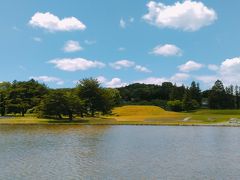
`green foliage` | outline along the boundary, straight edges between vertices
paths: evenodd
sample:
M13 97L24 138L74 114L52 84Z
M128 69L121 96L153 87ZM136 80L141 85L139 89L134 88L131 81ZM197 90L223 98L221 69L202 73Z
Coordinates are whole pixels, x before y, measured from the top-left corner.
M38 109L39 115L40 117L51 116L55 116L59 118L62 118L62 115L65 114L66 114L66 107L67 101L63 92L64 91L58 90L52 90L45 96L43 98L40 104Z
M95 79L91 78L87 78L89 79L84 79L79 82L79 84L76 89L77 89L77 93L80 99L82 99L85 103L86 110L92 115L90 116L94 116L97 111L104 113L102 114L110 113L112 108L120 103L121 96L120 95L119 91L115 89L105 89L101 87L99 82Z
M182 100L184 95L185 89L186 89L183 85L178 87L179 86L174 85L171 90L170 95L170 100Z
M192 93L190 89L186 89L183 99L182 104L183 106L183 110L188 111L194 110L198 108L199 106L199 104L197 100L196 99L192 99L191 93Z
M7 97L9 90L11 86L11 83L7 82L4 82L0 83L0 112L1 116L4 116L6 113L6 107Z
M223 83L219 80L217 80L211 90L208 97L209 108L214 109L231 109L236 107L235 100L237 98L234 98L239 96L235 94L234 96L233 87L233 86L226 87L226 90L224 87Z
M172 111L178 112L183 111L183 107L182 109L183 105L182 101L178 100L174 100L172 101L168 101L167 104L168 108Z
M202 102L202 97L200 88L198 82L197 85L195 81L194 80L191 84L190 88L189 89L190 93L190 97L194 100L197 101L197 102L200 106Z
M29 108L30 109L36 106L40 103L41 99L47 92L48 91L45 85L40 84L36 81L32 79L32 80L24 82L25 81L15 81L13 82L8 90L6 104L6 108L8 113L21 113L23 117Z

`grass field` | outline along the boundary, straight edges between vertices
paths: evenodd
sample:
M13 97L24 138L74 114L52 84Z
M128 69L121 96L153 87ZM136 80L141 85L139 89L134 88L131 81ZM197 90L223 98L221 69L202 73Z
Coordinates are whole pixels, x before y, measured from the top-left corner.
M240 125L240 110L212 110L206 109L198 110L194 112L181 112L181 113L166 111L160 107L154 106L142 106L130 105L126 106L118 107L113 110L112 115L97 117L93 118L89 117L83 118L76 118L74 121L70 122L66 119L61 120L47 119L40 119L33 116L35 115L27 115L24 117L20 117L0 118L0 124L72 124L95 125L131 125L232 125L236 126ZM234 122L228 122L234 119Z

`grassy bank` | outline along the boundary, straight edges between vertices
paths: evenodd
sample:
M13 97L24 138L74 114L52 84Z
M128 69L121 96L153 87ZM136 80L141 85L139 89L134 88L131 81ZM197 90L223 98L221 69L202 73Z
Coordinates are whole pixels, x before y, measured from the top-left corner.
M98 117L92 118L88 117L84 118L77 118L70 122L66 119L60 120L49 119L45 119L37 118L32 115L27 115L24 117L18 117L0 118L0 124L54 124L71 124L94 125L234 125L234 126L238 125L238 118L240 120L240 110L207 110L209 109L194 111L196 112L181 112L181 113L166 111L164 109L154 106L124 106L122 107L118 107L114 109L112 115Z

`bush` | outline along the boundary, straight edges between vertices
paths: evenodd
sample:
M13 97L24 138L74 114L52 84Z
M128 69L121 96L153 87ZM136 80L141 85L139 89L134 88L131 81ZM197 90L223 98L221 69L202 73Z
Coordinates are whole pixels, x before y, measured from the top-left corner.
M175 101L168 101L167 104L169 110L177 112L183 111L183 105L182 101L178 100L173 100Z

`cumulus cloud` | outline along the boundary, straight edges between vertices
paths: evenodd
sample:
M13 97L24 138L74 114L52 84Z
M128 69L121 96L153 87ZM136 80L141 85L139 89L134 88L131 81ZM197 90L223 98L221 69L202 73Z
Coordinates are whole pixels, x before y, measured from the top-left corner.
M149 69L145 67L140 65L136 65L135 68L135 70L140 72L149 73L152 71L150 70Z
M107 79L103 76L98 76L96 79L99 81L97 82L103 83L107 82Z
M61 19L58 17L54 15L49 12L44 13L38 12L34 14L29 22L29 23L32 27L36 27L45 29L52 32L57 31L69 31L80 30L84 30L86 29L86 25L81 22L81 21L74 17L69 17Z
M61 79L56 77L46 76L33 76L29 78L32 79L33 79L37 81L41 81L45 83L57 83L55 84L60 85L64 84L64 81Z
M191 60L185 63L186 64L181 65L178 67L180 71L185 72L195 71L200 69L205 65L195 62L196 61L191 61Z
M115 69L120 70L118 69L133 67L135 64L135 62L127 60L120 60L113 63L110 63L110 66Z
M127 85L127 83L121 82L123 81L119 78L113 78L113 79L105 83L106 86L109 87L113 88L122 87Z
M151 84L161 85L163 82L167 82L169 80L163 77L161 78L162 77L157 78L159 77L150 77L148 78L136 81L136 83Z
M65 52L74 52L83 50L83 49L80 45L78 41L77 41L70 40L66 42L63 49Z
M236 58L228 59L227 59L221 63L220 70L220 76L222 80L223 80L225 84L239 84L240 82L240 57L234 57Z
M49 61L49 63L54 64L56 68L57 68L64 71L70 71L72 72L80 70L86 70L92 68L101 68L105 67L105 64L101 62L97 61L94 61L81 58L69 59L71 58L65 58L61 59L56 59Z
M215 73L214 75L196 76L195 78L198 80L202 81L202 82L207 84L212 85L217 79L222 80L225 85L229 85L231 84L233 85L240 84L240 57L235 57L233 58L224 60L221 64L220 66L214 65L215 66L211 67L210 66L211 70L215 71ZM209 69L209 66L208 67Z
M137 83L152 84L160 85L164 82L169 82L176 83L178 85L184 84L182 83L190 78L190 75L185 73L177 73L172 76L167 78L165 77L150 77L140 80L136 81Z
M163 45L159 45L155 47L152 51L151 53L150 51L151 54L164 56L168 57L166 56L181 56L182 54L182 50L178 47L176 45L170 44L167 44Z
M206 6L201 2L197 1L186 0L182 2L179 2L179 1L172 5L166 5L162 3L158 3L154 1L151 1L147 3L148 13L143 16L143 19L147 22L151 24L160 28L167 28L180 29L184 31L196 31L205 26L207 26L211 24L217 19L217 15L213 8L209 8Z
M127 85L128 84L124 82L123 83L121 79L116 77L111 79L112 80L109 80L103 76L99 76L96 78L102 85L103 83L103 86L111 88L115 88L122 87Z
M200 81L201 81L206 84L209 85L213 85L216 80L220 79L221 78L216 75L205 75L203 76L196 76L195 78Z
M178 83L186 80L191 76L189 74L183 73L177 73L171 77L170 80L171 82Z

